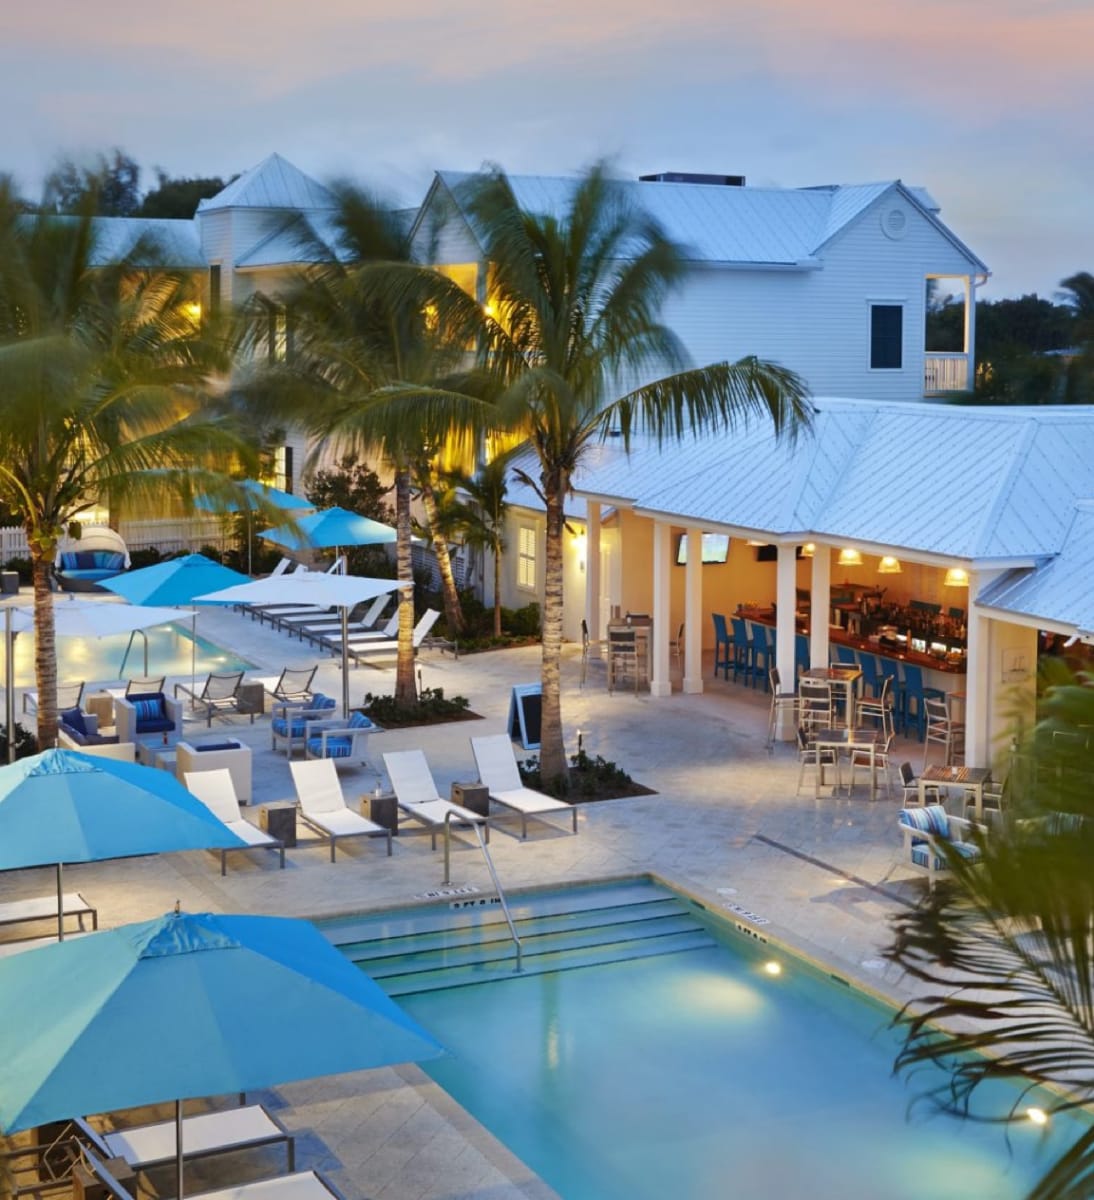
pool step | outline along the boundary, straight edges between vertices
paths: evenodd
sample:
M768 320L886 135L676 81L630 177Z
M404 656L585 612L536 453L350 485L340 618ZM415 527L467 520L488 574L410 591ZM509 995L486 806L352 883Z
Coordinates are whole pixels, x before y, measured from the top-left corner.
M538 974L710 947L714 940L686 904L666 892L646 887L637 894L604 892L595 897L587 896L568 906L556 896L545 902L522 903L513 908L514 923L523 948L523 974ZM353 921L337 931L327 928L326 933L350 959L395 996L507 978L514 975L515 948L501 913L496 909L429 914L417 931L406 918L394 924L385 918L369 928L367 921Z

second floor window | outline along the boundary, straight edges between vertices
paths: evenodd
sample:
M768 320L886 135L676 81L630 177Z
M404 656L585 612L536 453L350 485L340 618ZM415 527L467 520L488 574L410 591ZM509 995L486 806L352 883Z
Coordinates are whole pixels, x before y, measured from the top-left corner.
M517 565L517 585L522 588L533 590L536 586L536 562L537 540L535 527L521 526L519 530Z

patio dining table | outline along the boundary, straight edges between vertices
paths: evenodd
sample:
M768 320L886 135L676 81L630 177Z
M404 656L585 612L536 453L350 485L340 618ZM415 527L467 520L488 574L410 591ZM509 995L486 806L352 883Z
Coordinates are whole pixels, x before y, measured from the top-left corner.
M991 780L990 768L947 766L933 764L925 768L918 779L920 806L926 804L926 794L928 790L943 788L960 791L971 797L976 821L983 819L983 796L985 784Z

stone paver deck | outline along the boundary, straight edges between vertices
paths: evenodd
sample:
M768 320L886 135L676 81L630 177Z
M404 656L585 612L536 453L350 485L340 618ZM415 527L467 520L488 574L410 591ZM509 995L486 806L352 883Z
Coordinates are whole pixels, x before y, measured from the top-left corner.
M791 744L765 748L768 699L762 692L708 679L708 693L657 699L623 690L608 695L601 664L592 662L585 688L579 688L576 656L564 664L564 719L571 748L580 727L587 752L615 761L659 794L582 806L577 838L554 823L531 824L528 840L520 841L518 820L499 817L490 848L504 887L513 889L651 872L695 895L714 909L734 903L769 922L763 932L900 1003L910 995L898 974L878 961L890 914L919 895L924 884L896 864L898 796L814 797L810 778L796 796L798 760ZM446 1200L549 1196L554 1194L412 1065L282 1087L262 1097L290 1128L302 1131L297 1164L325 1171L348 1199ZM148 918L173 907L314 917L405 904L442 883L442 853L431 854L428 835L400 835L390 860L378 840L347 841L332 866L327 847L312 839L287 852L284 872L273 855L234 854L222 879L216 855L197 853L71 866L65 883L95 904L105 927ZM370 745L371 763L379 767L384 749L423 748L443 796L452 781L476 778L468 737L503 730L512 684L537 681L540 649L533 647L461 658L430 651L419 659L422 683L466 696L483 720L377 734ZM315 686L340 697L340 668L308 646L232 612L202 611L199 631L272 674L284 666L321 663ZM213 723L254 746L255 803L294 798L286 756L270 750L268 723L237 717ZM0 875L0 901L52 890L51 869ZM491 890L484 863L465 844L453 853L452 882ZM351 671L351 699L391 689L394 671L362 667ZM373 789L377 774L368 767L342 771L347 800ZM907 742L897 754L920 766L922 747Z

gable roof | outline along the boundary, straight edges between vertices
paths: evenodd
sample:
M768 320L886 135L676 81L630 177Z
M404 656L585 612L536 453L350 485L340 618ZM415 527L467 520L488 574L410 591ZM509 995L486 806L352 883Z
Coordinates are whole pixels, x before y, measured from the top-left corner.
M688 261L721 264L809 268L816 265L818 252L885 195L896 191L947 237L978 272L989 270L937 217L938 208L923 189L906 187L899 181L791 189L747 187L660 181L617 180L614 185L660 223L670 238L684 247ZM508 180L519 205L530 212L562 215L578 181L572 177L509 175ZM461 193L473 175L466 172L440 171L422 209L424 213L439 188L445 190L482 248L483 240L462 202Z
M97 217L92 220L95 239L92 254L92 264L98 266L117 262L133 254L142 241L146 240L153 252L148 262L137 265L157 265L162 262L171 267L186 269L202 269L207 265L196 226L192 220L181 219L127 217ZM74 218L58 217L58 222Z
M200 201L197 211L203 213L226 208L263 208L309 210L334 208L337 204L333 193L278 154L273 153L230 183L215 196Z
M815 398L815 427L795 442L776 439L768 421L750 420L736 431L710 434L660 448L648 441L636 442L629 457L613 447L585 465L574 485L580 492L670 519L743 528L786 538L807 534L972 561L1027 562L1057 554L1065 542L1075 502L1094 496L1094 407L981 408Z

